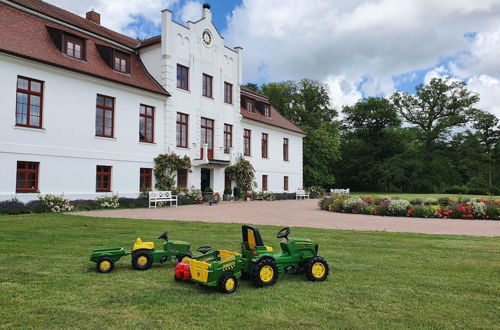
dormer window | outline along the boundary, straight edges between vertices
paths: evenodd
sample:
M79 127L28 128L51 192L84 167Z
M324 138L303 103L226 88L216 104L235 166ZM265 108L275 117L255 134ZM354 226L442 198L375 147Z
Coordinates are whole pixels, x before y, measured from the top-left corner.
M271 110L269 105L265 104L264 107L264 115L267 117L271 117Z
M117 51L115 50L113 53L113 69L118 72L125 73L129 73L129 60L130 60L128 55Z
M85 58L85 43L84 39L83 39L69 35L64 35L64 52L67 56L80 60L84 60Z
M247 98L246 99L246 110L250 112L255 113L255 103L253 99Z

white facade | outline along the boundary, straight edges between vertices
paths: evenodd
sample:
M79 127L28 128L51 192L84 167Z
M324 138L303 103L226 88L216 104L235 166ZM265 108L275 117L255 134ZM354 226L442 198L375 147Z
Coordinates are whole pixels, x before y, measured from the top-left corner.
M155 133L155 144L138 142L139 116L139 104L146 104L156 107L155 125L160 128L164 122L165 97L135 88L80 74L8 55L0 54L0 98L2 102L0 116L0 200L10 199L14 197L22 201L36 199L37 193L16 193L16 165L18 161L39 162L38 190L42 193L63 194L70 199L89 198L96 198L96 165L112 166L111 190L127 197L137 197L139 189L139 168L153 168L153 157L165 151L164 130L158 129ZM15 126L16 92L17 76L34 78L44 82L42 129L38 129ZM95 133L96 94L108 95L115 98L114 138L97 137Z
M204 7L202 17L198 22L190 22L184 26L172 20L172 13L167 10L163 11L161 42L141 49L141 58L149 72L154 76L171 95L167 103L167 143L170 150L182 155L187 155L194 161L192 171L188 176L188 186L201 187L201 169L210 169L210 185L213 191L223 192L225 180L224 172L226 165L212 164L206 157L200 161L201 136L200 118L214 119L214 159L233 162L243 154L243 129L250 129L255 133L252 142L252 150L259 151L247 158L255 168L257 188L261 189L261 175L268 175L268 190L275 192L292 192L302 185L302 134L253 121L243 119L240 113L240 86L242 82L242 55L244 51L240 48L230 49L224 45L224 41L211 21L211 11ZM176 140L176 112L189 114L189 135L188 148L178 148ZM189 86L187 91L177 87L177 64L189 68ZM213 98L202 96L202 79L204 73L213 77ZM230 154L224 153L224 124L233 125L232 147ZM269 157L265 159L260 156L260 135L263 131L269 134ZM232 104L224 103L224 82L233 85ZM283 140L286 136L290 142L290 161L283 161ZM211 36L209 45L203 41L203 34L206 30ZM284 175L289 178L288 191L284 190Z
M268 192L293 192L302 185L302 142L303 134L245 118L240 114L240 86L242 82L242 48L229 49L211 21L211 11L205 8L201 20L183 26L173 21L171 12L166 10L162 12L163 20L161 42L138 49L140 58L151 75L170 93L171 97L18 57L0 53L0 97L2 101L0 115L0 200L16 198L22 201L36 199L39 193L63 194L70 199L92 199L104 193L96 193L96 166L112 166L111 191L125 197L137 197L139 193L139 174L141 168L154 168L153 159L161 153L174 152L182 156L189 155L193 164L192 172L188 174L188 187L202 188L209 172L209 186L215 191L222 193L225 187L225 168L243 154L243 129L252 130L252 154L245 157L255 166L258 189L262 188L262 175L268 175ZM19 75L43 81L43 121L41 130L16 126L16 83ZM96 99L97 93L115 98L113 138L96 136ZM19 161L39 162L38 193L16 193L16 166ZM154 127L154 143L139 142L139 108L142 103L155 108ZM201 141L201 118L214 120L214 139L213 156L208 159L205 145ZM187 147L177 147L176 118L178 112L189 115ZM177 87L177 63L189 68L189 86L188 91ZM202 96L202 74L213 76L213 97ZM227 154L224 150L224 124L232 125L232 147ZM268 159L261 156L261 133L269 134ZM224 103L224 82L232 84L232 104ZM289 139L289 161L283 160L283 138ZM204 42L202 36L207 31L210 35L210 43ZM288 177L288 190L284 191L284 177Z

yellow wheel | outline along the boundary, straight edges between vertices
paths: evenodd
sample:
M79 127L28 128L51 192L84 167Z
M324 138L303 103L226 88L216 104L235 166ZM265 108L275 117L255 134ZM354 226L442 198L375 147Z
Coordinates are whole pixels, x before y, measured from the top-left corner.
M312 265L312 273L315 278L322 278L324 275L326 271L326 269L323 263L319 262L316 263Z
M96 267L97 271L101 273L108 273L112 271L114 267L114 263L113 260L107 257L103 257L97 262Z
M272 267L268 265L265 265L267 266L262 267L259 274L261 281L265 282L266 283L270 282L273 279L274 271Z
M235 276L231 274L225 274L220 278L219 283L219 288L221 292L231 294L229 293L233 293L236 290L237 286L237 280Z
M137 264L141 266L142 266L146 265L148 261L147 257L143 256L141 256L137 258Z
M305 271L307 278L311 281L324 281L328 276L329 271L329 267L326 261L321 257L317 256L309 260L305 265Z
M153 257L150 251L146 249L141 249L133 252L132 257L132 265L134 269L139 270L145 270L149 269L152 265L153 261Z
M255 285L261 287L270 286L276 283L278 276L278 271L275 260L269 257L265 257L257 262L253 265L251 276L253 281Z

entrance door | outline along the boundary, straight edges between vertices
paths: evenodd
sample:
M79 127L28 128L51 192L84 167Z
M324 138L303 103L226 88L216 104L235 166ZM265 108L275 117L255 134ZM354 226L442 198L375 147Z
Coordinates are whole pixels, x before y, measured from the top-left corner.
M201 144L207 144L208 146L207 155L208 159L213 159L213 152L214 130L214 121L210 119L202 118L201 119ZM203 156L203 146L201 149L201 153Z
M207 187L210 187L210 169L204 168L202 168L201 171L201 189L203 193Z

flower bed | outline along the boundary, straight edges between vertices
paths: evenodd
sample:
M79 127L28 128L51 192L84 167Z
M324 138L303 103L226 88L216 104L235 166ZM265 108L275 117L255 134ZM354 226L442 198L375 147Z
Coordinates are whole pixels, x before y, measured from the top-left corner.
M438 200L430 198L423 200L417 199L409 201L402 199L383 196L361 196L339 195L325 195L318 199L318 206L323 210L334 212L345 213L374 215L389 216L399 216L429 218L450 219L463 219L500 220L500 201L476 199L472 200L466 198L456 201L454 201L447 197L443 197Z

